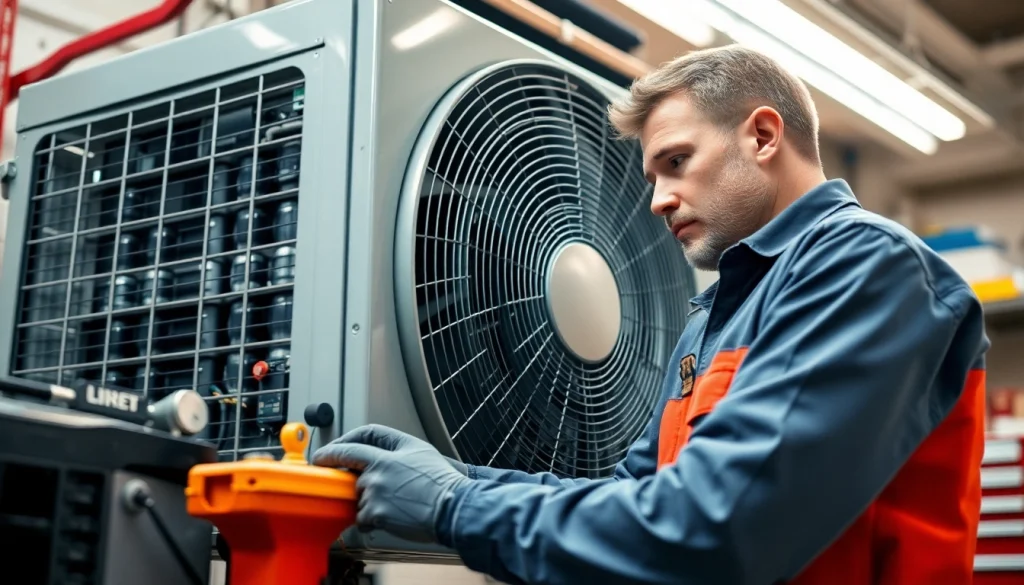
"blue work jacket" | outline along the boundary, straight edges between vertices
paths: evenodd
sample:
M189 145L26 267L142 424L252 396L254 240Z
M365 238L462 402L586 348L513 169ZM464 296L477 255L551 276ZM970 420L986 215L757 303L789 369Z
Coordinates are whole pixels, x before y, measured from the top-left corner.
M440 542L455 549L468 567L511 583L551 584L642 583L765 585L783 582L844 584L969 582L980 498L979 470L983 443L984 355L988 348L980 303L962 277L905 227L862 209L844 181L832 180L812 189L754 234L725 251L719 264L719 281L691 301L692 314L665 371L661 396L646 428L609 479L581 480L470 466L470 481L441 509L437 524Z

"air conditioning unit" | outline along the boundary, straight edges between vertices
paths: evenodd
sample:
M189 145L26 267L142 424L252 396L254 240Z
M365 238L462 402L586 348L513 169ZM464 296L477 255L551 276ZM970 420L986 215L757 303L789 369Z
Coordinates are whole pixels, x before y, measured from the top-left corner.
M368 422L384 423L430 440L444 453L477 464L580 477L608 476L649 420L670 355L686 321L695 276L662 221L650 214L638 143L615 139L605 117L609 100L626 91L443 0L298 0L27 88L20 93L16 177L9 183L10 215L0 294L0 373L49 382L102 381L158 397L180 388L196 388L210 404L211 423L202 438L215 444L224 461L255 452L279 453L277 434L284 422L302 420L308 406L330 405L335 421L315 431L315 445ZM423 559L445 552L376 534L352 535L345 544L369 557ZM262 380L252 372L260 360L271 367Z

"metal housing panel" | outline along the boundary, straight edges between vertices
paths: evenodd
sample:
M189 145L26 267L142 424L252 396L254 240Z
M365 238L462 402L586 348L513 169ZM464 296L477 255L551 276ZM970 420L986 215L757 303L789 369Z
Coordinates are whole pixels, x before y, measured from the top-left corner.
M294 0L270 14L264 11L157 45L136 51L114 60L27 86L21 90L17 127L21 131L82 114L157 92L169 90L183 83L200 83L210 78L320 46L332 29L346 23L351 12L347 3L316 0Z
M411 151L422 125L440 98L470 72L507 59L536 59L558 63L611 92L622 90L442 0L375 0L354 4L330 0L300 0L123 57L96 67L28 87L18 126L33 129L22 133L16 152L23 166L30 163L35 143L48 132L71 123L68 116L96 110L107 112L154 94L210 85L210 75L232 71L277 59L275 66L298 65L306 75L311 127L302 154L301 190L312 205L300 205L299 222L307 245L298 247L299 273L295 290L297 311L293 323L293 390L289 404L288 419L301 420L303 407L312 402L328 402L340 407L334 428L315 439L321 444L342 431L375 421L425 436L410 395L398 341L393 288L394 233L399 194ZM23 248L8 246L0 298L0 326L12 327L17 307L17 275L21 274ZM11 183L11 241L24 241L29 182L25 171ZM444 23L435 34L409 44L410 31L425 22ZM0 338L0 367L10 372L11 338ZM352 169L347 169L347 145L352 144ZM102 116L94 114L73 121L83 123ZM128 87L112 80L134 79ZM349 181L348 193L336 187ZM280 56L305 51L285 60Z
M485 21L443 0L377 0L357 6L354 62L351 185L346 301L346 341L341 432L372 422L391 426L427 439L412 399L398 335L394 285L394 251L399 197L416 140L432 110L449 90L472 72L505 60L530 59L556 63L587 79L611 95L624 90ZM407 542L380 532L361 533L352 528L344 534L346 549L360 551L359 556L386 561L459 562L453 551L440 547Z
M587 79L611 95L624 90L493 25L445 1L427 2L420 0L378 0L370 7L359 6L357 31L376 31L376 37L356 39L355 115L353 121L353 171L350 228L349 295L347 303L348 326L359 328L350 334L345 356L345 388L369 387L368 397L345 394L345 430L369 421L390 425L426 438L413 404L398 338L393 279L394 237L399 197L412 151L422 126L438 102L460 80L476 70L506 60L531 59L556 63ZM355 282L370 282L369 290L350 286ZM370 258L355 257L356 250L367 250ZM424 34L424 23L431 23L433 34ZM360 193L373 193L373 197L361 197Z
M296 305L301 302L309 309L293 316L293 353L296 357L291 370L291 388L301 390L289 403L288 421L302 421L306 404L326 402L336 410L333 428L317 429L312 438L314 446L325 444L334 437L345 409L341 399L343 395L343 371L349 366L341 359L348 336L344 312L346 292L352 284L346 260L350 244L350 192L347 187L350 175L351 133L350 121L353 107L353 36L356 0L318 0L332 6L332 17L323 36L325 46L303 56L317 72L315 84L310 80L308 99L316 118L306 136L306 145L303 150L303 189L308 203L298 211L302 233L296 283ZM358 394L368 391L363 387L352 392Z
M209 578L211 550L204 546L212 529L206 521L191 517L185 511L185 497L181 486L140 474L123 471L116 471L108 477L109 484L106 502L108 528L104 536L109 544L101 561L104 567L104 583L110 584L145 583L153 585L174 585L188 581L188 577L177 558L163 546L161 534L147 514L130 512L124 504L125 485L131 480L144 481L151 490L156 509L181 548L186 560L206 583Z
M313 401L337 404L340 385L340 361L343 319L341 315L345 265L337 260L343 252L346 239L344 224L347 212L347 197L331 187L344 183L347 172L347 141L334 139L348 135L349 47L352 11L350 4L347 10L340 10L333 24L338 30L331 37L334 50L328 55L317 49L210 80L202 85L191 84L189 78L178 80L175 96L190 95L293 67L302 72L308 122L305 137L300 156L298 189L307 205L299 205L297 223L304 245L296 246L297 273L316 276L296 278L293 291L297 310L293 311L291 348L294 354L287 414L287 420L301 420L305 406ZM168 101L167 94L157 93L161 97L107 104L102 113L48 124L21 134L16 150L23 172L10 183L11 209L8 234L17 242L25 242L31 213L34 152L42 137L70 126L84 125L129 108L141 109ZM8 246L0 289L0 321L4 331L14 331L20 303L20 281L27 261L25 245ZM0 370L6 374L17 367L12 361L14 335L0 336ZM159 50L151 50L147 55L159 62L162 56ZM211 28L213 34L222 29L229 32L230 26ZM343 8L342 2L332 2L334 9ZM330 75L325 77L324 66L330 67ZM150 69L159 69L159 63L152 63Z
M337 408L340 393L342 364L339 359L344 341L342 302L346 278L345 264L338 261L346 250L347 234L345 228L348 203L346 194L335 187L347 177L348 141L336 139L348 135L348 102L351 65L346 60L346 36L336 40L337 51L314 50L274 63L270 68L296 66L305 74L306 129L303 133L299 183L300 203L298 207L297 229L300 244L296 246L294 293L287 421L301 421L307 404L326 402ZM351 26L351 10L336 21L338 29L343 30ZM328 435L313 437L318 443L328 439ZM348 4L348 0L339 0L335 4Z

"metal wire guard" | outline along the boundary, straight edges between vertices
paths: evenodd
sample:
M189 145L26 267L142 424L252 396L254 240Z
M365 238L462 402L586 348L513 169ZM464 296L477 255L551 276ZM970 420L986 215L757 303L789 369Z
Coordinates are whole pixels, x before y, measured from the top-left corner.
M12 374L34 380L73 386L79 379L137 391L156 401L180 389L196 389L209 405L211 422L200 437L217 445L221 460L239 459L248 451L280 452L276 433L285 422L291 377L281 370L257 381L250 372L258 360L280 363L290 358L298 230L299 180L305 100L305 79L298 68L287 67L172 96L86 123L70 121L39 142L30 173L33 187L28 216Z
M397 229L396 290L405 361L418 408L428 433L438 418L462 460L475 464L580 477L607 477L645 426L658 395L667 360L685 324L688 299L694 289L692 273L663 223L646 211L651 189L642 176L640 147L634 142L615 140L606 119L607 97L584 80L553 65L520 61L486 69L460 84L438 107L422 133L406 183L403 210ZM571 241L589 245L605 259L614 274L621 301L621 324L617 341L607 358L583 361L563 343L552 322L547 288L552 259Z

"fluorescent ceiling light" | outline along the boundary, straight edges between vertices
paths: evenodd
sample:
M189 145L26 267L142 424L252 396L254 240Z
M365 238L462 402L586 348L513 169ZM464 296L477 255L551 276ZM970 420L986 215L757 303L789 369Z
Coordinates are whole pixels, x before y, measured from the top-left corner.
M801 54L838 73L856 87L862 88L887 106L942 140L948 141L957 140L964 136L966 127L963 121L882 67L777 0L715 0L720 4L733 11L743 19L755 25Z
M835 0L803 0L803 2L845 30L908 73L913 79L913 87L928 87L963 113L971 117L976 122L988 128L994 127L996 123L991 115L931 72L881 39L875 36L837 8Z
M671 31L676 29L697 30L697 23L701 22L726 35L738 43L755 49L775 59L804 81L913 147L927 154L933 154L938 148L938 139L955 140L964 136L966 129L963 121L858 52L776 0L682 0L669 3L662 0L618 0Z
M841 77L826 69L772 37L747 24L737 22L728 34L742 43L775 59L792 73L806 82L918 150L929 155L937 152L938 140L934 136Z

